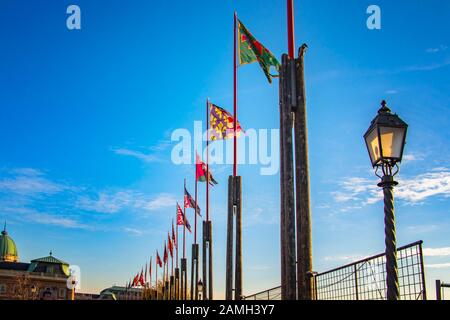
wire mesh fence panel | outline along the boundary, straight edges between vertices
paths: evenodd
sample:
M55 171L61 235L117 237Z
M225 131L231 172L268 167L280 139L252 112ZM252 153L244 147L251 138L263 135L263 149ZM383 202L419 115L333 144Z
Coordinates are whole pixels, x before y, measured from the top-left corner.
M386 263L385 254L379 254L329 271L317 274L315 278L315 282L316 286L315 290L317 299L322 300L386 300ZM398 278L399 282L400 300L411 300L426 299L425 282L424 277L422 247L422 241L418 241L397 249Z
M247 296L243 299L248 300L281 300L281 287L277 287L257 293L250 296Z
M314 297L319 300L386 300L386 263L385 254L382 253L350 264L317 274L314 279ZM418 241L397 249L397 256L400 300L417 300L421 299L426 300L426 293L423 264L422 241ZM244 298L251 300L281 300L281 287L277 287Z

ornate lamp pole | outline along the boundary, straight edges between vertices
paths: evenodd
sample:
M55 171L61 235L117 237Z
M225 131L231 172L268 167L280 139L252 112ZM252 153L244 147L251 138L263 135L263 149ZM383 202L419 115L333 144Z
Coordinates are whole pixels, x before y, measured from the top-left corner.
M197 284L199 298L197 299L202 300L203 300L203 283L201 279L200 279Z
M394 202L393 187L399 183L393 179L399 170L398 164L402 159L408 125L395 114L393 115L383 99L380 108L376 117L372 120L371 124L364 137L372 165L375 169L375 173L382 181L377 185L383 189L384 199L386 261L387 287L387 300L399 300L399 290L397 266L397 257L394 206ZM380 169L382 174L380 176Z

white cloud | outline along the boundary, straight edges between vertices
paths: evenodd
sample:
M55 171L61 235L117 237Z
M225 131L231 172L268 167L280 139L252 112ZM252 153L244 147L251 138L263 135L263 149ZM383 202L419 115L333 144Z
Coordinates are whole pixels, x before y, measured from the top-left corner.
M89 229L90 227L75 220L71 218L58 216L44 213L34 213L26 216L26 219L31 222L48 225L52 225L59 226L67 228L80 229Z
M444 247L440 248L424 248L423 251L424 256L431 257L435 257L450 256L450 247Z
M447 46L443 45L438 46L440 47L435 47L426 49L426 52L429 53L437 53L441 51L445 51L447 48Z
M142 200L136 202L136 207L141 208L145 210L152 211L168 207L175 207L177 201L175 197L176 196L174 196L170 194L159 194L159 195L155 197L148 201Z
M144 148L146 151L150 150L150 152L145 152L134 150L127 148L113 148L111 149L115 154L133 157L147 163L159 162L162 161L161 157L161 153L168 148L171 144L171 140L160 140L156 145Z
M420 203L432 197L440 196L445 198L450 197L450 171L444 167L439 170L432 170L429 172L421 174L411 178L404 178L398 177L399 184L395 189L395 194L396 198L410 204L415 204ZM381 190L376 185L376 180L372 180L356 177L351 177L343 180L340 184L342 191L335 191L331 193L336 202L341 202L356 201L358 205L368 205L380 201L383 197Z
M173 195L167 194L159 194L155 196L151 196L132 190L124 190L126 191L110 192L101 192L94 198L84 196L80 198L76 205L80 209L102 213L116 213L124 209L139 209L147 211L152 211L176 205L176 199Z
M136 236L141 236L143 233L143 231L141 230L126 227L126 228L123 229L125 232L131 235Z
M389 90L387 90L386 93L387 94L391 95L394 94L398 93L398 91L393 89Z
M337 256L328 256L324 257L324 261L330 262L331 261L336 262L334 261L341 262L353 262L358 261L363 259L368 256L358 255L341 255Z
M409 233L418 234L427 233L435 231L439 228L437 225L418 225L416 226L410 226L406 227L406 231L411 232Z
M146 154L142 152L123 148L116 148L118 149L113 149L114 154L129 156L136 158L142 161L147 163L151 163L160 161L160 159L157 155L150 153L151 154Z
M256 207L258 208L253 208L249 211L244 211L247 212L244 222L245 227L249 227L255 225L263 224L268 225L275 224L277 221L277 216L272 209L271 206L268 206L263 209L263 208Z
M441 269L446 268L450 268L450 263L442 263L438 264L426 264L425 267L428 268Z
M71 217L63 216L57 214L42 212L32 209L21 207L7 207L1 209L5 212L14 214L14 217L28 222L36 223L46 225L50 225L73 229L91 229L91 227L85 224L83 224L72 218Z
M439 172L432 172L419 175L411 179L399 179L400 183L396 190L396 197L410 203L415 203L423 201L430 197L439 196L450 197L450 172L446 171Z
M410 153L409 154L405 154L402 159L402 163L405 164L407 162L415 161L419 161L424 159L422 155Z
M68 188L67 186L53 182L41 176L43 174L38 171L33 169L16 169L13 171L17 174L15 176L11 177L4 178L0 180L0 192L9 192L22 195L52 194L58 193Z

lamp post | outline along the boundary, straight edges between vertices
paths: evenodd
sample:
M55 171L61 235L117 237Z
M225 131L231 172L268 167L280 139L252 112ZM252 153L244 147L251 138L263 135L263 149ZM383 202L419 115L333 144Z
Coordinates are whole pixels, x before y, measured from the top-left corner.
M30 289L31 289L31 300L35 300L37 289L37 287L33 284Z
M401 162L405 143L407 129L408 125L395 114L392 114L385 101L383 100L377 115L372 121L370 126L364 136L365 141L373 168L375 169L375 173L382 181L377 185L383 189L384 199L385 243L387 286L387 300L399 300L399 290L397 266L397 257L394 206L394 202L393 187L399 183L393 179L399 170L398 164Z
M201 279L198 282L197 286L198 292L198 296L199 294L198 300L203 300L203 283Z

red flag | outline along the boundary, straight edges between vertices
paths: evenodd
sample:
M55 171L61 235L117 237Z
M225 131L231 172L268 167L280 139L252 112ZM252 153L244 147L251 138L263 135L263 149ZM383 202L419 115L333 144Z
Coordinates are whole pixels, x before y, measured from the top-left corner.
M203 182L206 181L206 167L204 163L201 159L199 155L196 152L196 180L199 181Z
M183 211L177 202L177 225L184 225L183 212Z
M168 256L166 244L164 246L164 254L163 259L164 263L167 263L168 259Z
M142 269L141 272L139 279L139 283L141 286L145 286L143 271Z
M190 224L187 218L186 216L184 220L185 220L185 225L187 229L190 233L192 233Z
M168 246L169 252L171 257L173 258L173 246L171 238L169 232L168 234Z
M132 283L132 287L137 286L138 284L139 276L139 272L134 278Z
M200 208L196 203L195 201L189 193L185 187L184 202L184 207L187 208L196 208L196 211L201 218Z
M173 218L172 220L172 241L174 246L177 247L176 238L176 236L174 227Z
M157 265L159 265L159 267L162 267L162 262L158 252L157 250L156 261Z

